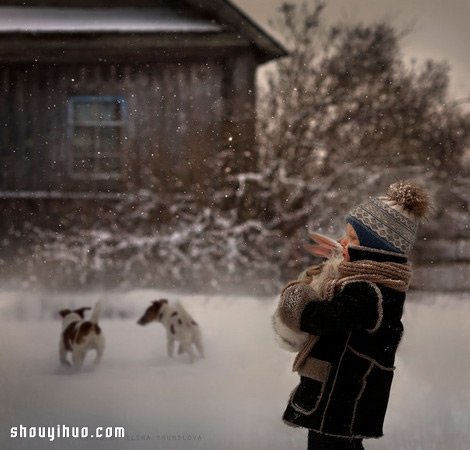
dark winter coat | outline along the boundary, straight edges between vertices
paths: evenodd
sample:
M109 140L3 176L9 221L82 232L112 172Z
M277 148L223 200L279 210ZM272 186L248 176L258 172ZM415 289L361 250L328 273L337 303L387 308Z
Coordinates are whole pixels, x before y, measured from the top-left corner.
M292 393L283 420L290 425L304 427L330 436L365 438L379 437L383 435L383 424L393 376L395 355L403 330L401 319L405 297L405 293L364 281L355 281L348 284L328 302L309 301L300 316L300 330L320 337L310 353L300 372L301 378L300 383ZM405 255L350 246L349 253L352 261L364 259L373 261L407 263Z

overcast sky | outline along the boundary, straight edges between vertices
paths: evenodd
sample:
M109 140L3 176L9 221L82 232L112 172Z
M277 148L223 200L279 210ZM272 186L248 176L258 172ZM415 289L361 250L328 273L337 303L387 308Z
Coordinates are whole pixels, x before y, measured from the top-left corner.
M400 28L413 24L413 31L403 39L402 46L404 57L408 62L413 56L419 61L430 58L440 61L447 61L451 67L451 93L457 98L470 97L470 0L327 0L327 6L324 12L325 19L329 22L345 19L367 23L383 19L387 19ZM270 30L268 20L274 16L282 0L231 0L266 29ZM294 3L299 3L303 0L289 0ZM308 1L313 4L313 0Z

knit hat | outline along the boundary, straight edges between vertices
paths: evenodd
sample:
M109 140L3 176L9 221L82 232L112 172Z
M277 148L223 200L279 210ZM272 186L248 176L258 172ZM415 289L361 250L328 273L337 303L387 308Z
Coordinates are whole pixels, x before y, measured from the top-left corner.
M422 188L411 182L399 181L390 186L386 196L372 197L355 208L346 216L346 220L354 229L358 237L361 246L401 253L409 254L415 241L418 225L421 219L426 216L429 208L429 198L427 194Z

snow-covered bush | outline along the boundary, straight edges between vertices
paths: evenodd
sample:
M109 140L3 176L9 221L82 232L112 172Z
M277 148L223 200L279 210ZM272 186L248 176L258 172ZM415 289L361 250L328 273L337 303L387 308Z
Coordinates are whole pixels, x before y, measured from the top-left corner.
M92 227L82 227L76 224L59 233L34 226L28 233L33 242L32 255L25 259L29 282L55 288L100 287L127 287L140 286L178 289L184 291L195 289L207 291L228 288L239 291L241 285L258 293L269 292L278 287L280 277L275 263L276 236L258 220L246 220L238 224L231 211L225 212L219 208L203 205L188 195L181 195L169 205L164 205L159 197L149 192L145 191L125 197L115 205L110 214L100 218ZM167 220L156 225L155 217L167 208Z

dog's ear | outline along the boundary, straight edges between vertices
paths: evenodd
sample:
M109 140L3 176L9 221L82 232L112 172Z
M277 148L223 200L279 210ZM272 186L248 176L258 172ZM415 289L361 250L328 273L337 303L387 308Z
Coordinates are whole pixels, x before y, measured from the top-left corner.
M72 311L68 309L64 309L59 311L59 315L63 318L64 318L69 314L72 312Z
M87 310L91 310L91 307L84 307L80 308L73 311L78 314L83 320L84 317L84 312Z
M168 300L164 299L159 299L161 300L154 300L152 303L152 305L158 305L163 304L165 304L163 303L168 304Z

